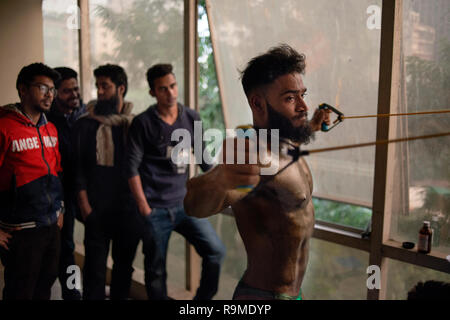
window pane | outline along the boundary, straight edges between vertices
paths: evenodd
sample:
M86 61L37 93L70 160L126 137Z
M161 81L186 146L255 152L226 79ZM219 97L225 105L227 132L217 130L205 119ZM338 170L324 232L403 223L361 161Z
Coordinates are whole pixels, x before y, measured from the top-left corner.
M425 220L429 220L434 231L432 249L447 252L450 246L450 137L443 137L433 139L413 141L392 147L394 165L392 179L392 212L391 237L400 241L407 240L417 243L419 230ZM450 105L450 23L448 19L450 5L448 1L409 1L404 1L403 14L403 30L401 76L401 85L398 112L414 112L449 109ZM403 117L392 122L397 137L414 136L448 132L450 127L450 114Z
M77 13L77 0L43 0L42 4L44 44L44 62L52 67L57 67L64 66L72 68L79 73L79 55L78 36L77 21L76 17ZM77 244L82 245L84 237L84 225L75 219L74 232L74 240Z
M79 68L78 51L78 31L76 22L77 8L77 0L45 0L42 2L43 22L44 48L44 62L52 67L57 67L64 66L72 68L78 72Z
M245 248L237 228L234 217L228 216L221 214L210 217L209 219L216 231L219 237L223 242L227 250L225 259L221 270L218 294L215 295L214 299L221 300L231 300L235 289L239 281L243 275L247 265L247 258Z
M211 128L218 129L225 133L221 101L220 101L218 84L214 59L212 53L212 47L207 15L204 1L200 1L198 7L198 31L199 41L198 45L199 53L198 61L199 67L199 109L203 124L204 130Z
M431 280L437 281L441 281L450 283L450 275L442 272L435 271L431 269L421 267L391 259L387 259L388 268L387 279L387 294L386 298L390 300L407 300L408 292L417 285L419 281L423 282Z
M120 64L127 72L129 88L125 99L134 103L134 114L142 112L151 104L157 102L149 94L149 88L146 78L146 71L152 65L158 63L172 63L179 88L179 101L183 103L184 97L184 37L183 33L184 13L184 4L182 0L131 0L127 1L113 0L109 1L101 0L90 0L90 9L91 62L93 70L100 65L108 63ZM92 97L96 97L94 82L92 82Z
M171 63L174 67L174 71L178 85L178 101L184 102L184 2L180 0L130 0L126 1L114 0L89 0L91 51L91 66L93 70L99 66L108 63L118 64L124 68L128 77L128 91L124 100L131 101L134 105L133 113L137 114L145 110L152 104L156 103L155 99L150 96L146 73L149 67L157 63ZM184 288L185 280L185 260L184 239L174 232L170 238L167 260L168 285L175 283L177 288ZM134 267L143 270L143 256L140 243L134 263ZM91 98L97 98L93 76L91 86Z
M371 222L372 210L367 208L357 206L338 202L325 200L321 199L313 198L314 207L316 220L319 220L333 223L348 226L362 230L366 230Z
M226 124L229 129L252 121L250 110L240 82L238 70L242 70L251 58L282 42L289 44L307 56L305 84L308 88L307 102L310 108L310 116L318 105L324 102L338 106L344 114L351 115L375 114L377 110L377 99L380 39L379 19L381 15L381 0L353 0L339 1L317 0L286 0L282 2L274 0L252 0L240 1L231 6L228 1L210 0L210 20L214 29L214 40L218 60L217 71L222 75L224 99L223 104ZM374 148L362 148L338 152L318 154L307 158L314 176L314 192L316 196L331 199L337 199L370 207L372 202L374 160ZM333 146L373 141L376 135L376 119L366 120L347 120L328 133L316 133L316 141L306 148L312 149L327 146Z
M309 262L302 286L302 290L307 300L322 299L366 299L367 291L366 283L367 277L366 271L369 257L367 252L339 245L313 238L310 245ZM218 293L214 299L231 299L235 288L245 271L247 264L247 258L245 248L236 226L234 218L226 215L217 215L209 218L227 249L227 254L222 268Z
M369 255L367 252L339 245L329 242L313 238L310 245L309 262L302 286L302 290L307 300L361 300L366 299L367 293L367 289L366 282L368 277L366 270L368 265Z

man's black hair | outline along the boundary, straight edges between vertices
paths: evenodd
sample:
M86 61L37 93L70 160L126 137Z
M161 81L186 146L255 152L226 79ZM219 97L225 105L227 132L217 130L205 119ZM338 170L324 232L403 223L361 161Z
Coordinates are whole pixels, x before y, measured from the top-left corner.
M242 84L245 93L247 97L252 90L271 83L277 79L278 77L296 72L304 74L305 68L305 55L298 52L287 44L282 44L280 45L269 49L269 51L250 60L246 67L241 73Z
M127 76L123 68L118 65L108 64L100 66L98 68L94 70L94 75L96 78L102 76L110 78L113 83L118 87L118 86L123 85L125 86L125 90L123 96L124 97L126 96L128 84L127 81Z
M59 80L60 76L58 72L46 65L42 63L33 63L29 65L22 68L18 75L16 83L16 88L19 92L19 85L23 84L28 87L33 81L36 76L45 76L51 79L55 84Z
M76 71L70 68L66 67L57 67L53 69L58 72L60 74L60 78L55 84L56 89L59 89L60 86L63 81L73 78L77 79L78 75Z
M173 66L170 64L156 64L154 65L148 69L146 74L148 83L151 90L154 90L154 81L158 78L163 77L168 74L173 74Z

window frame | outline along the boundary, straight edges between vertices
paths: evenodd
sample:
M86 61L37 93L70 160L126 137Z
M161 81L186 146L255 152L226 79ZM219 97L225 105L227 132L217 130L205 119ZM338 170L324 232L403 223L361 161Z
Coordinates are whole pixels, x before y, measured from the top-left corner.
M372 209L371 231L367 239L361 236L362 230L323 221L316 221L313 236L315 238L362 250L369 252L369 265L379 265L381 273L381 289L367 289L367 300L373 300L386 299L386 295L388 266L386 262L388 258L424 267L443 272L450 273L450 265L444 253L432 252L426 255L417 253L417 251L402 248L401 243L390 238L391 217L392 213L391 207L392 199L388 190L392 170L395 159L392 145L377 145L375 153L375 163L374 186L372 207L368 207L367 204L350 202L345 199L317 196L317 198L365 207ZM377 114L388 113L395 109L400 91L400 70L399 65L401 56L400 45L402 40L403 0L382 0L381 39ZM223 91L221 70L218 61L220 53L217 48L214 29L213 16L209 14L210 0L206 0L206 5L210 29L211 39L216 65L216 69L220 93ZM377 140L386 140L394 136L395 123L388 118L377 118ZM220 94L223 109L227 106L223 93ZM224 117L226 127L228 118Z

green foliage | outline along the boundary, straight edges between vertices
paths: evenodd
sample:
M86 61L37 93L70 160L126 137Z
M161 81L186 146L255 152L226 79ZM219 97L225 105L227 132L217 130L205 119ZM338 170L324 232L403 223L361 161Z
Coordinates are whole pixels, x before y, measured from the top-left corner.
M159 62L166 62L181 66L183 65L183 22L183 13L178 6L165 6L165 0L137 0L132 2L130 7L118 12L104 6L97 6L94 13L103 19L105 26L112 31L119 44L113 55L104 57L104 59L118 60L127 63L127 72L131 81L138 82L145 82L145 72L152 65ZM170 42L171 49L167 51L167 46ZM175 41L178 39L182 41Z
M209 34L200 34L199 37L199 61L198 59L200 76L199 91L199 96L200 114L203 121L204 129L215 128L224 132L224 122L220 98L216 72L212 51L212 44ZM206 8L205 1L200 1L198 7L199 15L199 19L206 19Z
M104 26L111 31L117 43L114 51L110 54L104 54L100 57L92 56L92 64L95 66L106 63L116 63L125 68L128 77L129 91L126 98L135 104L135 113L145 110L152 100L148 92L149 88L146 79L146 72L151 65L158 63L171 63L174 67L174 72L178 77L179 97L183 97L184 89L183 76L184 61L183 34L183 4L175 1L155 0L137 0L132 2L115 2L113 6L99 5L94 8L93 14L101 19ZM94 27L92 32L99 32ZM115 10L120 5L120 11Z
M313 198L315 213L316 220L320 220L352 227L360 229L365 230L369 223L370 223L372 212L370 209L353 205L336 202L332 201Z

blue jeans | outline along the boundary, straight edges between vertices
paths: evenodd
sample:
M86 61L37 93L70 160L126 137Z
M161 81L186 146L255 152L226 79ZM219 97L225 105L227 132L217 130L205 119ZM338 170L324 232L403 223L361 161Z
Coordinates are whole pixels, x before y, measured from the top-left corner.
M217 293L221 264L225 256L226 249L208 220L205 218L200 219L186 215L183 206L178 206L169 208L152 208L152 212L148 219L151 223L163 261L164 266L166 266L166 261L168 244L171 233L174 230L180 234L194 246L197 252L202 258L202 268L200 285L193 300L210 300ZM164 268L164 274L163 276L165 284L167 277L166 268Z

